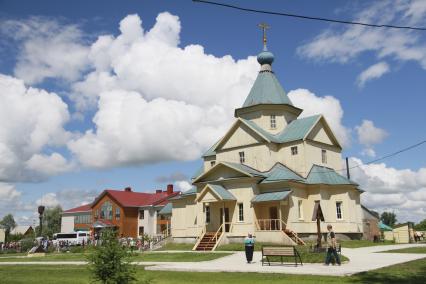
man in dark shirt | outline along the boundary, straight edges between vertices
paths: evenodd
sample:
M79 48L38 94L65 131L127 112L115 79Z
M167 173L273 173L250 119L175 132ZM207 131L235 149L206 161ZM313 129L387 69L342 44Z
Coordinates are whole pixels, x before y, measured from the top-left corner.
M337 245L334 230L333 232L332 227L333 226L329 225L327 227L328 232L327 235L327 254L325 262L325 265L329 265L331 260L332 255L333 255L335 259L337 264L340 266L341 264L339 256L336 249Z

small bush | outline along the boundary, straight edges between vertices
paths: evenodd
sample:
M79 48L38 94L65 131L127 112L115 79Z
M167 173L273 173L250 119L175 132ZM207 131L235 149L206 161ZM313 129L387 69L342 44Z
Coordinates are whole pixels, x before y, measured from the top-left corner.
M33 247L34 247L35 243L34 245L34 239L30 238L25 238L20 241L21 243L21 248L22 252L27 252Z
M125 284L134 283L136 279L135 276L136 271L134 267L130 262L131 255L126 248L122 247L119 242L114 231L110 230L103 230L101 237L101 245L95 247L89 255L88 258L90 265L89 267L92 273L94 280L106 284Z

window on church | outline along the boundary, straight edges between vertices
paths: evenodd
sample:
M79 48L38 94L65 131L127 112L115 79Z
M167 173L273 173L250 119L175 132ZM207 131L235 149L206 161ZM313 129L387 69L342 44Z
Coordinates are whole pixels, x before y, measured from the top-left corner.
M241 164L245 163L245 153L243 152L239 152L239 155L240 163L243 163Z
M342 218L342 202L340 201L338 202L336 202L336 214L337 220L341 220Z
M144 212L145 214L145 210L140 210L139 213L139 219L143 220L145 216Z
M210 208L211 207L207 206L205 208L205 216L206 224L210 223Z
M303 219L303 211L302 202L303 202L302 200L298 200L298 217L299 219Z
M238 206L239 211L238 212L238 220L239 222L243 222L244 220L244 210L243 203L239 203Z
M291 154L293 155L297 155L298 153L298 147L296 146L292 147L291 148Z
M325 164L327 163L327 151L323 149L322 148L321 154L322 152L322 163Z
M276 115L271 115L270 118L270 125L271 129L275 129L276 127Z
M210 163L211 167L215 166L216 162L215 161L211 161Z

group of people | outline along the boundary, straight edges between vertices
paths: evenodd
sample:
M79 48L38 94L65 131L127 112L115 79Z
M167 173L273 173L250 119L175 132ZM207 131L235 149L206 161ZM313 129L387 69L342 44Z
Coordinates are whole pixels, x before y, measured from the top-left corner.
M414 241L417 242L422 241L420 240L425 240L425 238L424 233L419 231L415 231L414 234Z
M5 251L13 250L14 251L20 251L21 249L21 243L18 241L11 242L1 243L0 244L0 249L2 252Z
M336 237L331 225L328 225L327 228L328 231L326 239L327 242L325 262L325 265L329 266L334 256L335 263L337 263L340 267L341 263L340 258L338 253L337 252L337 244ZM253 261L253 257L255 240L252 234L248 234L248 236L244 239L245 251L247 263L251 263Z

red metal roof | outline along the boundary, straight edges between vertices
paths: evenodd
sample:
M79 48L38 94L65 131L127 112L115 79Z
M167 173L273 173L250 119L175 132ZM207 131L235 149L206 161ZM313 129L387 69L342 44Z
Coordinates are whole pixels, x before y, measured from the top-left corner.
M168 198L178 195L179 191L169 194L165 191L158 193L149 193L137 192L121 190L117 190L107 189L102 194L97 197L95 201L92 205L96 204L98 200L106 194L110 195L114 200L124 207L137 207L148 206L165 205Z
M63 213L69 213L86 212L90 212L91 210L91 204L88 204L84 205L74 208L64 211Z

